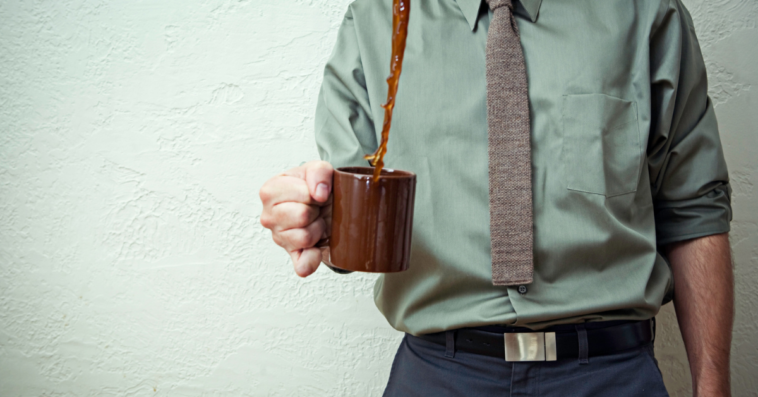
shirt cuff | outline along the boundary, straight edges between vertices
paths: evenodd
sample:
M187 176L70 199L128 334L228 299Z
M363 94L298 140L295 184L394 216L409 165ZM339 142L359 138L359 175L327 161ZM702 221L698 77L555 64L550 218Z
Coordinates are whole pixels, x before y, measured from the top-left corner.
M730 196L731 190L730 185L726 184L712 190L703 196L687 200L669 201L655 201L655 214L657 245L661 246L676 242L717 234L725 233L730 231L730 222L732 218L732 212Z

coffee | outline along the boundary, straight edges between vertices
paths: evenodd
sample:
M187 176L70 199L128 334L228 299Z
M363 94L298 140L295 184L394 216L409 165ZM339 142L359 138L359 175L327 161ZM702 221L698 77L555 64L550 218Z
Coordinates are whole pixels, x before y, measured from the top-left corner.
M388 87L387 102L381 106L385 109L385 114L380 144L377 150L371 155L364 156L375 168L373 172L374 180L378 181L381 171L384 166L383 158L387 150L387 145L397 91L399 79L401 73L408 29L410 6L410 0L393 0L393 16L392 47L390 67L390 74L387 79Z

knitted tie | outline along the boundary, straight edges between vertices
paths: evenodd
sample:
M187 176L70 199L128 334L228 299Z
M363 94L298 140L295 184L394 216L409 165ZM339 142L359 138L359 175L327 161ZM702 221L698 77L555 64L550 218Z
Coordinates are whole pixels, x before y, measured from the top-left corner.
M530 121L525 63L517 25L512 13L513 7L511 0L485 0L494 14L489 29L486 47L486 64L489 152L490 225L492 264L492 281L494 285L516 285L532 283L533 278L533 235L530 131Z

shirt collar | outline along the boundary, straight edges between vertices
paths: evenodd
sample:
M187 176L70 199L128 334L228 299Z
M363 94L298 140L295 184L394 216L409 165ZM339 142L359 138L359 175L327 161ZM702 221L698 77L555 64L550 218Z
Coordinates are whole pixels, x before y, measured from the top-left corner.
M514 1L514 14L524 17L532 22L536 22L541 4L542 0L521 0L517 1ZM475 29L480 8L482 6L487 7L483 0L456 0L460 8L469 24L471 29Z

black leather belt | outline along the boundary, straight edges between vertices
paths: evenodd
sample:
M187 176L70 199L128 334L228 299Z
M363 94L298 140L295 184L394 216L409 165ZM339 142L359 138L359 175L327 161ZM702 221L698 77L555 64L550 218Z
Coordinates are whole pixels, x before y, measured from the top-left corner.
M421 335L418 338L445 346L449 343L447 338L454 338L455 351L464 351L506 359L508 361L550 361L558 359L581 358L582 350L590 357L605 355L640 347L654 340L654 320L626 322L602 328L590 328L601 323L588 323L575 327L558 326L539 331L531 331L520 327L516 333L507 328L501 333L469 328L455 330L452 336L445 332ZM580 349L580 345L584 345L585 349Z

